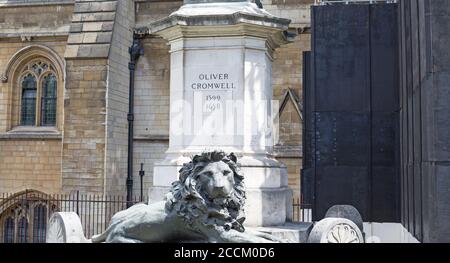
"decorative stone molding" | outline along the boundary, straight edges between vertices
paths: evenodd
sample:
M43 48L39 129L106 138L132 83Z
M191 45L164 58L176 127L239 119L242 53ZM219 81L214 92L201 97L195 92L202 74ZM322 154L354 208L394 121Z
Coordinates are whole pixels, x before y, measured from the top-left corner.
M356 208L350 205L334 205L328 209L326 213L325 218L344 218L350 220L357 225L360 230L364 232L363 225L363 221L362 217L359 212Z
M315 224L312 230L308 239L308 243L364 243L363 235L361 231L355 223L350 220L343 218L325 218Z
M8 77L5 75L0 75L0 81L4 83L6 83L8 81Z
M30 35L21 35L20 37L22 42L30 42L32 40L32 36Z
M283 96L283 98L281 101L279 112L280 117L285 108L289 100L292 101L293 104L295 109L301 120L303 120L303 106L299 98L295 92L295 91L290 88L288 88Z
M21 49L14 54L8 62L4 73L1 77L2 82L8 82L9 79L11 79L11 75L16 71L17 67L21 65L23 61L26 61L34 57L42 56L49 60L54 65L58 75L61 76L65 76L64 73L65 66L64 61L60 58L58 54L50 48L42 45L31 45Z

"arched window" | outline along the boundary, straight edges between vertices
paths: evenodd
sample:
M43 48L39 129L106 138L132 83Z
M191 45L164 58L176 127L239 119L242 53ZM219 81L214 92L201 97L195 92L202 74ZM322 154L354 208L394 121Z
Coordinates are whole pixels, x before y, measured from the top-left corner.
M56 72L51 64L43 59L30 61L22 70L21 81L22 96L20 110L20 125L25 126L56 126L57 102L57 88L58 84Z
M36 104L36 99L37 87L36 80L35 76L30 73L23 77L22 86L22 91L21 114L21 125L31 126L35 126Z
M4 243L14 243L14 232L15 228L14 224L14 220L12 217L8 217L4 222L4 236L3 234L4 239Z
M33 235L33 243L45 243L46 239L46 234L47 210L46 206L42 205L39 205L34 208Z
M42 110L41 115L41 126L52 126L56 125L56 108L57 100L56 102L57 96L57 81L56 77L52 72L43 78L42 85L42 96L41 101L42 107L41 105Z
M18 243L28 243L28 222L26 218L27 217L21 217L18 223Z

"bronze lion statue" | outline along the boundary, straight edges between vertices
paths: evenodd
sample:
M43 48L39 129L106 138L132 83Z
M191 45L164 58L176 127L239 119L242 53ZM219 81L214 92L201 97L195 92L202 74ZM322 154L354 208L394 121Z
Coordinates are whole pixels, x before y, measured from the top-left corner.
M109 227L102 234L92 237L92 242L105 242L112 243L122 242L131 243L154 242L287 242L272 235L262 232L245 229L243 225L245 218L243 207L246 199L245 193L244 178L237 164L237 157L232 153L228 155L221 151L213 151L194 156L189 163L185 163L180 170L179 180L174 182L170 191L166 196L165 201L152 204L138 204L117 213L112 217Z

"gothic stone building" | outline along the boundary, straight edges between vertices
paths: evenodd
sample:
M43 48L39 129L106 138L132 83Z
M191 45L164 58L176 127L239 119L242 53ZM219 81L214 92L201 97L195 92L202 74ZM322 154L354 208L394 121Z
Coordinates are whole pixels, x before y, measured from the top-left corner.
M132 44L134 29L167 16L181 6L181 0L0 0L0 193L11 193L19 196L25 191L46 194L79 192L92 194L115 195L125 195L127 171L129 84L130 75L128 65L130 61L129 48ZM279 141L276 147L276 157L287 165L290 185L297 199L300 195L301 145L302 121L302 52L310 49L310 6L313 0L262 0L263 7L272 14L292 20L290 30L297 35L294 42L275 50L272 81L274 98L280 101ZM139 60L136 68L134 137L134 193L139 191L139 171L141 162L146 174L144 178L144 190L152 185L153 164L162 159L168 146L169 118L169 85L170 73L169 48L166 41L151 34L142 40L144 54ZM27 223L39 222L38 214L45 208L38 206L30 209L28 218L11 215L11 209L0 210L0 237L5 233L3 229L7 224L12 230L8 233L10 240L33 235L27 232Z

